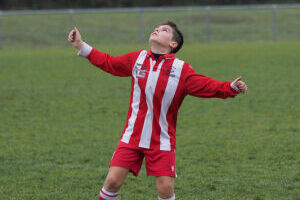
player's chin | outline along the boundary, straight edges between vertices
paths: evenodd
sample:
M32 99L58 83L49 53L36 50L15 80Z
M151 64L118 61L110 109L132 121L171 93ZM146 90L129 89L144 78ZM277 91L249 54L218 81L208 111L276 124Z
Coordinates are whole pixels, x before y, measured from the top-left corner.
M150 37L149 39L149 43L152 44L154 44L165 45L165 41L161 41L159 38L155 37Z
M150 35L149 40L149 42L155 42L157 39L154 35Z

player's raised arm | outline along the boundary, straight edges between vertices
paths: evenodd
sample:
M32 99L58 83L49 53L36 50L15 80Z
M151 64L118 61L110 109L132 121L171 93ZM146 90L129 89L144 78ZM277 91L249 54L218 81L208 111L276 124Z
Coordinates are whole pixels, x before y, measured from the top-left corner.
M90 62L91 63L104 71L116 76L131 76L132 72L133 63L136 59L139 53L137 52L133 52L126 54L122 56L112 56L95 49L83 41L81 35L79 31L75 26L74 29L70 31L69 36L68 34L68 39L72 46L79 50L78 53L79 56L86 57Z

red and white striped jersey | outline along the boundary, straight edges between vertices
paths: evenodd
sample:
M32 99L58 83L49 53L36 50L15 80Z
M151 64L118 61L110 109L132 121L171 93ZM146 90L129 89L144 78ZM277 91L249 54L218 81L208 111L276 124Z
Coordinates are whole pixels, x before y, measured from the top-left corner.
M234 97L238 92L231 88L231 82L222 82L197 73L193 69L189 64L174 57L173 53L161 56L156 61L150 50L148 51L144 50L132 52L122 56L118 56L114 57L92 48L87 57L92 64L113 75L120 76L131 76L132 81L130 103L127 119L124 129L121 136L121 141L127 143L143 148L159 150L173 150L176 146L176 136L175 138L177 116L178 110L186 95L191 95L199 97L216 97L221 98Z

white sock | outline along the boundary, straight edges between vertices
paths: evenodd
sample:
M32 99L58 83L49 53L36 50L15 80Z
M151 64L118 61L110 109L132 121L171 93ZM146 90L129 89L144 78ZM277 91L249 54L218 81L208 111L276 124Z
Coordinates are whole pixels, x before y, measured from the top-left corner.
M171 198L166 199L160 198L158 195L158 200L175 200L175 193Z
M118 198L118 192L114 193L112 192L108 192L108 191L104 189L104 186L100 191L100 195L103 199L108 200L117 200Z

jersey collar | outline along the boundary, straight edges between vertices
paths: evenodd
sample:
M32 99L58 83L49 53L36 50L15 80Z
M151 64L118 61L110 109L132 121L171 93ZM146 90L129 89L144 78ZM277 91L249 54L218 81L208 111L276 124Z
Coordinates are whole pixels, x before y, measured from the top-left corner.
M166 54L159 57L159 60L166 59L174 59L175 58L175 54L173 53L169 53L171 54ZM154 61L155 59L151 51L151 49L149 49L147 53L147 57L151 57Z

